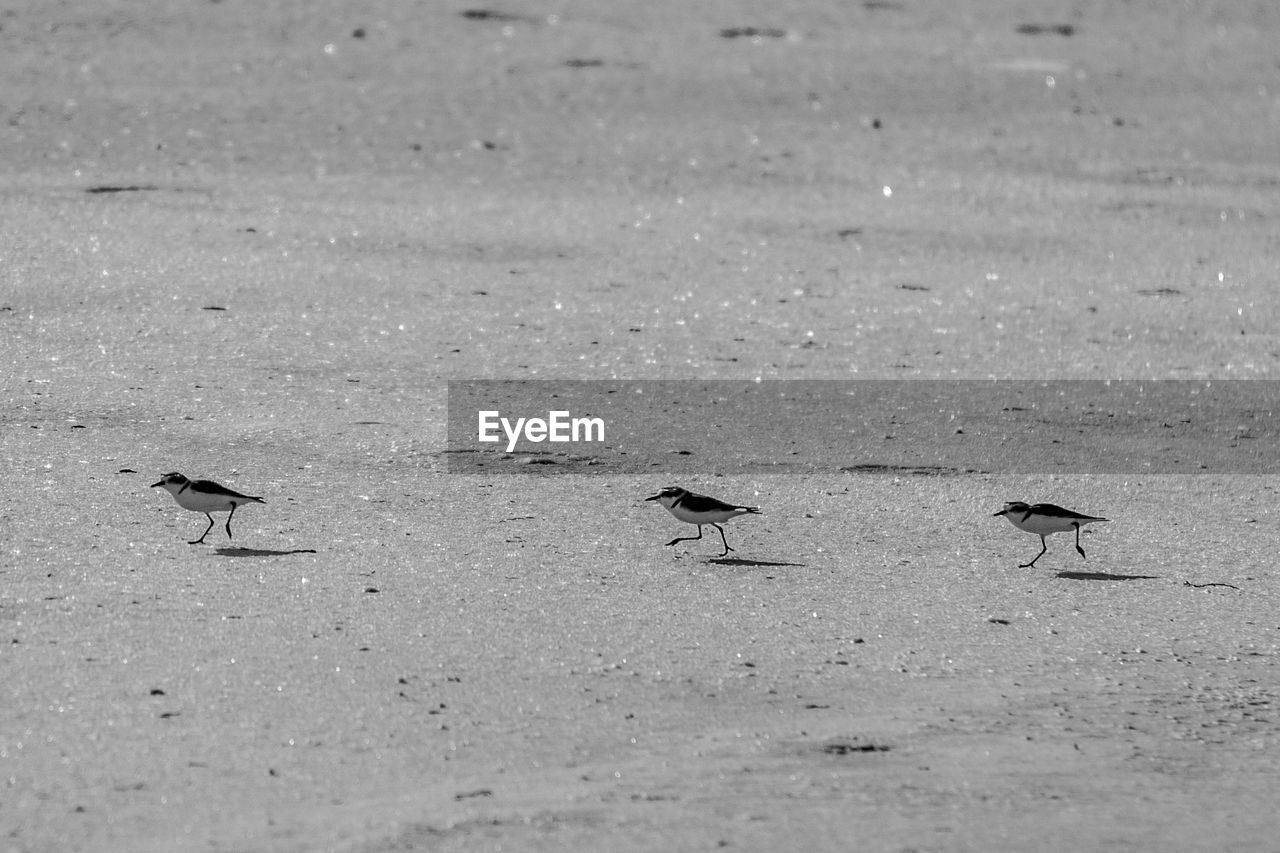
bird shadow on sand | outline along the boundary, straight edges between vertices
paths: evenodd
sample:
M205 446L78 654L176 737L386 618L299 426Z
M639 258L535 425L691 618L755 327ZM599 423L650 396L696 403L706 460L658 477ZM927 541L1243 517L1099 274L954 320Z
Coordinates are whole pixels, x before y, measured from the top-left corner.
M805 564L798 563L756 560L734 557L721 557L719 558L711 558L706 561L712 564L732 566L759 567L804 567Z
M315 549L303 549L281 550L262 549L242 547L221 547L216 549L216 553L220 556L229 557L269 557L308 553L313 554L317 553Z
M1060 571L1056 576L1060 578L1074 580L1105 581L1125 581L1159 579L1160 576L1120 574L1101 572L1075 571Z

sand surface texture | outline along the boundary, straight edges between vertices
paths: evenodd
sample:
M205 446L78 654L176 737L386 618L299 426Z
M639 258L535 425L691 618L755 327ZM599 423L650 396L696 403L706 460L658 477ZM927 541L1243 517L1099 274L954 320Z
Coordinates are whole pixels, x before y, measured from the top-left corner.
M821 850L1274 850L1280 827L1280 629L1275 456L1241 457L1275 435L1280 228L1280 8L1270 2L535 2L104 2L9 2L0 13L0 214L0 851ZM658 406L629 424L654 437L650 467L554 474L513 454L504 470L450 473L446 382L479 378L699 380L1121 379L1255 380L1259 396L1222 411L1211 428L1116 418L1027 420L1026 433L1116 462L1003 471L951 461L958 436L985 436L981 410L939 439L874 410L875 441L802 446L802 461L771 474L753 466L788 447L787 425L693 447L661 441L673 412ZM678 484L765 511L727 523L728 558L711 528L702 542L662 545L694 531L645 498L667 484L686 450ZM173 470L265 497L190 546L208 522L149 485ZM1111 519L1081 536L1057 535L1032 569L1039 540L992 516L1007 500L1048 501ZM1198 440L1205 469L1125 466L1164 429ZM913 467L903 442L932 454L936 467Z

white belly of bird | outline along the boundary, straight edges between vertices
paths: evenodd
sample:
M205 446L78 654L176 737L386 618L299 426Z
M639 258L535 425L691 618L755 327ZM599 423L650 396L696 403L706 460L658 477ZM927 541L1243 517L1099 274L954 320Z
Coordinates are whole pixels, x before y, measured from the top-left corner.
M218 512L230 512L233 507L233 499L223 496L198 492L188 489L175 496L179 505L188 510L207 513ZM235 504L244 503L248 501L234 500Z
M748 510L742 509L734 509L694 513L681 506L674 506L670 511L675 518L688 523L697 524L722 523L734 517L745 514Z
M1018 528L1024 531L1043 536L1059 532L1068 532L1074 530L1077 525L1082 526L1090 522L1084 520L1059 518L1039 516L1033 516L1024 522L1016 517L1011 519Z

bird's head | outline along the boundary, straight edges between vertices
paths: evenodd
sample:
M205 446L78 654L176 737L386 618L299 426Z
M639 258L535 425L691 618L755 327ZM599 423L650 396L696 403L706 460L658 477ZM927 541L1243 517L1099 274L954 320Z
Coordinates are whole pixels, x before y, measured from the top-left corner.
M656 494L645 499L647 501L658 501L665 507L670 508L673 503L684 495L688 494L687 490L680 487L673 486L669 486L664 488Z
M181 489L185 485L189 483L189 479L180 473L172 472L163 476L160 481L151 485L151 488L162 487L171 492Z

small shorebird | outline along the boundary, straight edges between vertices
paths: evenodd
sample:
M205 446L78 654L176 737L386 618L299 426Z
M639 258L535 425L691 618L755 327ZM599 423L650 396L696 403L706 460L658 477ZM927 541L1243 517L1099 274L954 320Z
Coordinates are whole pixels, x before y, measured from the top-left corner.
M1044 503L1029 505L1020 501L1006 503L1002 510L993 515L1004 516L1018 529L1041 536L1042 550L1028 564L1019 564L1021 568L1032 567L1041 555L1047 552L1046 536L1055 533L1076 530L1076 549L1084 559L1086 555L1079 542L1079 531L1082 526L1091 523L1108 521L1108 519L1081 514L1052 504Z
M678 537L665 544L670 546L682 541L695 541L702 538L702 525L709 524L720 532L725 550L721 557L734 550L728 546L720 524L740 515L749 514L760 514L760 509L753 507L732 505L711 497L693 493L683 488L673 486L664 488L657 494L644 500L649 501L658 501L677 519L698 526L698 537Z
M232 538L230 523L236 509L239 505L251 502L266 503L262 498L245 495L208 480L190 480L180 473L174 472L165 475L159 482L152 484L151 488L162 487L172 494L177 503L184 509L204 513L209 519L209 525L205 532L196 540L192 540L187 544L200 544L215 523L211 513L230 511L225 527L229 538Z

